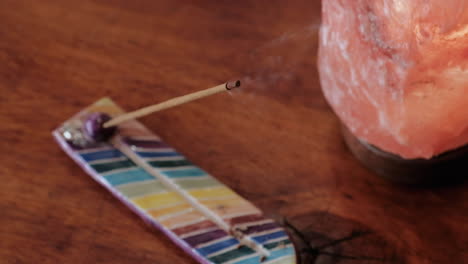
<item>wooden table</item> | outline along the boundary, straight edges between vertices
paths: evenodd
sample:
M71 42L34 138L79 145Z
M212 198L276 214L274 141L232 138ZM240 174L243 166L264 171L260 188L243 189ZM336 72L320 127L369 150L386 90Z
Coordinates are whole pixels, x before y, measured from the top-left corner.
M65 155L53 141L50 132L68 117L99 98L109 96L129 110L218 84L236 76L244 77L247 85L238 93L218 95L144 118L143 122L193 161L263 209L269 215L287 223L307 241L302 254L305 263L468 263L468 185L426 189L394 185L379 178L360 166L346 149L340 136L339 123L321 95L315 64L320 7L320 1L302 0L281 1L263 0L234 1L222 0L177 1L165 0L67 0L1 0L0 5L0 150L0 175L2 182L0 189L0 263L150 263L169 264L194 262L158 232L153 232L125 207L99 186Z

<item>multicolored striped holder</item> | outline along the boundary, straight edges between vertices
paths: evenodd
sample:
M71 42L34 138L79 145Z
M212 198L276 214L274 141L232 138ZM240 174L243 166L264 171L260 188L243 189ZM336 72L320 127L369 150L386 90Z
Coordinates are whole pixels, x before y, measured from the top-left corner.
M270 219L265 218L260 210L207 173L190 162L137 121L130 121L120 125L117 134L109 142L89 143L81 130L85 117L94 112L103 112L113 116L125 113L109 99L102 99L79 113L53 132L54 137L66 153L82 167L87 173L124 203L150 225L159 229L186 252L201 263L208 264L293 264L297 262L294 247L285 230Z

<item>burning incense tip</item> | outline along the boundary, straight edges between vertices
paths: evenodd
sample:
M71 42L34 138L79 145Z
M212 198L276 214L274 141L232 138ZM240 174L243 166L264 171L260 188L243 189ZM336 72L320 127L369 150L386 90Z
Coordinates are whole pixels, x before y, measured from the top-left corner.
M229 82L226 83L226 89L228 90L232 90L230 89L236 88L241 86L241 81L239 80L235 81Z

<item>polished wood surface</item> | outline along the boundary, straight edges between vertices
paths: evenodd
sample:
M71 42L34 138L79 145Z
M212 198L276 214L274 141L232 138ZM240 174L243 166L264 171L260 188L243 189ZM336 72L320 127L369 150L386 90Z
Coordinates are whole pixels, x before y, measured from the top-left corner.
M263 209L269 215L283 222L295 236L304 263L468 263L468 184L433 188L406 187L392 184L374 175L359 164L347 150L341 137L339 123L321 95L316 69L317 33L320 17L320 2L308 0L275 1L269 0L228 1L114 0L1 0L0 5L0 150L0 263L195 263L160 233L154 232L95 182L64 154L53 141L50 132L63 121L82 108L104 96L109 96L128 110L134 109L218 84L232 78L242 77L246 84L241 91L217 95L143 118L142 122L193 161Z

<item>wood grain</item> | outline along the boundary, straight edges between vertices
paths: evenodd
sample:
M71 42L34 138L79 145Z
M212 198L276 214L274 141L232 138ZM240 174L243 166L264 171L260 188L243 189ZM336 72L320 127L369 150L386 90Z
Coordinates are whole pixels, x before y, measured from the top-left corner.
M104 96L109 96L129 110L218 84L238 76L251 84L241 91L218 95L144 118L144 123L190 159L288 226L302 250L302 263L468 263L468 188L467 184L429 189L404 187L388 183L363 168L346 149L340 135L340 125L321 95L315 63L317 34L320 17L320 2L308 0L281 1L277 0L216 1L124 0L1 0L0 5L0 132L2 136L0 160L0 263L195 263L159 233L153 232L94 182L54 144L50 132L64 120L87 105Z

